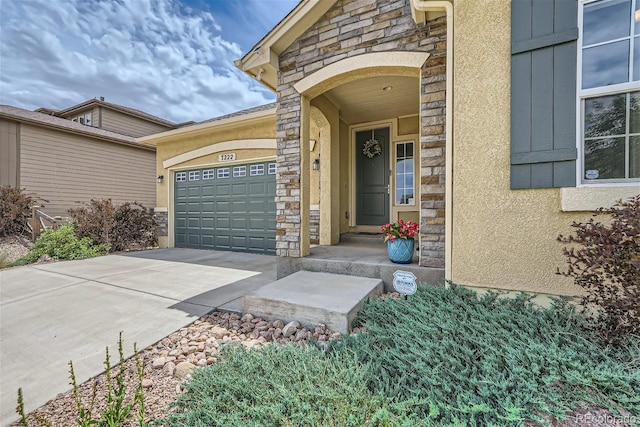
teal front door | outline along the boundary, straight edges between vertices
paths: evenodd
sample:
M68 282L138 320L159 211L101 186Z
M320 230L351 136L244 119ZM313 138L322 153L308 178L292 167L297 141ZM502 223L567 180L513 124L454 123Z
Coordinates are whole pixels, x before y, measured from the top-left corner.
M390 197L389 192L390 174L389 149L390 131L388 127L356 132L355 156L356 178L356 225L374 225L379 226L389 222Z

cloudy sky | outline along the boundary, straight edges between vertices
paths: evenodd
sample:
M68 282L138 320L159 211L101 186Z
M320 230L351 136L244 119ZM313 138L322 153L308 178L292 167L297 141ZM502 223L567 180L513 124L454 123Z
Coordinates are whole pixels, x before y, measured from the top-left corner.
M32 110L39 107L64 108L103 95L107 101L139 109L175 122L200 121L235 111L273 101L276 96L235 68L233 61L240 58L297 4L298 0L0 0L0 103Z

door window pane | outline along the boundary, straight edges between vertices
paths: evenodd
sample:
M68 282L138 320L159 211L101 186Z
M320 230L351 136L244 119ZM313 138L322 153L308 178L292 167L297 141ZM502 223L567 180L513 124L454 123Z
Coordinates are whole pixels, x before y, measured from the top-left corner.
M640 136L635 136L630 138L630 145L629 149L630 153L630 178L640 178Z

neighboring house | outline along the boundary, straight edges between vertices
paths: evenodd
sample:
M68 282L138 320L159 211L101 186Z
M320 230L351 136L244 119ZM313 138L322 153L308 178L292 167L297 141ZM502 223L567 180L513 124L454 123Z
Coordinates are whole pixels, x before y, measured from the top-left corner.
M138 201L151 209L155 205L156 181L154 147L138 143L134 137L164 130L175 129L177 125L139 111L101 101L92 100L61 111L42 109L34 112L6 105L0 106L0 185L9 185L22 188L46 201L44 211L48 214L65 216L68 209L81 206L93 199L110 198L117 203Z
M420 265L462 285L563 294L579 292L569 279L553 274L564 262L556 235L571 232L570 222L587 220L594 209L640 193L640 22L637 1L518 0L514 1L362 0L303 0L235 65L278 94L278 105L240 113L214 121L138 139L157 146L157 174L168 178L158 188L158 206L167 212L168 235L160 241L165 246L216 247L217 224L207 214L219 199L243 227L252 215L244 215L242 202L236 209L223 192L234 191L233 183L246 198L250 191L241 180L253 170L269 170L275 158L275 174L270 182L276 206L264 203L274 221L272 232L275 248L279 263L308 255L316 228L320 245L336 245L344 232L377 232L381 224L401 218L420 220Z

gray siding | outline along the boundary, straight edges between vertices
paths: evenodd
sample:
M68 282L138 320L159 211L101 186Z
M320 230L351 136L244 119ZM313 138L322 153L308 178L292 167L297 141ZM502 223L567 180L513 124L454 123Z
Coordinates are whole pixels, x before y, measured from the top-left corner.
M16 188L20 185L19 166L20 157L19 156L19 141L20 123L4 119L0 119L0 186L9 185Z
M48 200L44 210L48 215L65 215L69 208L81 206L78 202L86 203L93 199L111 198L116 203L137 201L148 207L154 207L156 198L155 167L155 152L48 129L31 125L23 124L21 128L20 172L21 176L21 186L43 199Z
M101 127L106 130L134 137L141 137L173 129L167 126L151 122L106 108L102 107Z
M513 0L512 5L512 49L511 88L512 92L511 119L511 189L575 186L576 160L577 156L575 124L576 110L577 12L577 0Z

